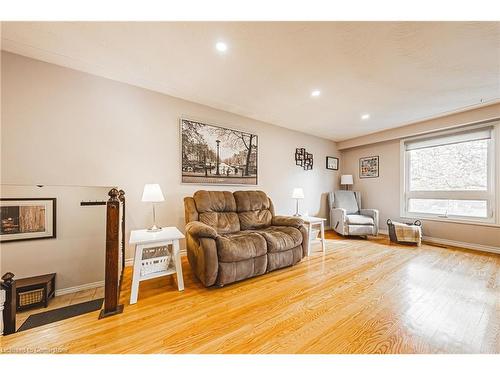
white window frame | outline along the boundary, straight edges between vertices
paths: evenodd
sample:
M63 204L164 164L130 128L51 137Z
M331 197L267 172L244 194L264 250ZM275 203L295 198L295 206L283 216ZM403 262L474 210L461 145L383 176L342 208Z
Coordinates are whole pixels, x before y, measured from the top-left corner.
M432 220L437 221L464 223L491 226L499 226L500 208L497 204L500 198L497 187L500 186L500 163L496 162L500 159L500 148L495 140L500 139L500 122L495 121L444 131L431 134L436 137L448 135L468 129L487 127L492 127L491 141L488 153L488 188L487 192L481 191L417 191L411 192L407 191L409 184L409 158L407 157L406 146L407 142L430 137L429 134L400 140L400 216L403 218ZM486 199L488 202L488 218L480 218L451 215L444 216L444 215L425 213L416 213L407 211L408 203L410 198L459 199Z

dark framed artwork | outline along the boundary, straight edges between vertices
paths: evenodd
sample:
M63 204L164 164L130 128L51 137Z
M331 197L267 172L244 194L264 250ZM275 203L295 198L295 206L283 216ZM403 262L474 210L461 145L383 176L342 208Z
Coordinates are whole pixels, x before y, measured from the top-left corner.
M181 118L180 123L181 133L182 183L231 185L257 185L258 179L258 135L192 120Z
M305 148L296 148L295 155L295 159L296 165L301 167L305 170L312 170L313 168L313 154L308 152L307 152Z
M56 198L0 198L0 242L56 238Z
M330 170L338 170L339 164L339 159L335 157L327 156L326 159L326 168Z
M379 177L379 156L371 156L367 157L359 158L359 178L375 178Z

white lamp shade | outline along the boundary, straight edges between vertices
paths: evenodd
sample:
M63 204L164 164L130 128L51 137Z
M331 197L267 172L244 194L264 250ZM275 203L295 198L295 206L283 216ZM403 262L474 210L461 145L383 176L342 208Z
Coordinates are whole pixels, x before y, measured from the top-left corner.
M164 201L164 197L162 193L161 188L159 184L145 184L142 197L142 201L145 202L160 202Z
M304 199L304 193L302 188L294 188L292 195L292 198L295 199Z
M353 176L351 175L342 175L341 178L341 185L352 185L353 183Z

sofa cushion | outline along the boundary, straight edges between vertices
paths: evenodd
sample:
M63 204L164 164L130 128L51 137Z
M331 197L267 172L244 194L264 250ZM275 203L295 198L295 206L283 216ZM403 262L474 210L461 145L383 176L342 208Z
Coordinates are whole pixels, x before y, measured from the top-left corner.
M373 218L366 216L354 214L346 215L346 220L348 224L355 225L374 225L374 221Z
M232 193L225 191L210 191L200 190L195 193L193 197L199 216L199 221L212 227L219 233L229 233L238 232L240 229L240 224L238 216L236 212L236 202Z
M353 191L335 191L334 196L334 204L336 208L341 208L345 209L347 214L357 214L359 211L358 203L357 203L355 195Z
M291 266L297 263L302 259L303 255L303 250L301 246L298 246L291 249L285 251L269 253L267 255L268 260L267 263L267 272L286 267Z
M194 193L193 198L195 202L197 211L200 213L209 212L236 212L236 202L232 193L227 191L209 191L201 190Z
M266 272L268 259L266 254L261 256L235 262L219 262L219 267L216 284L219 285L223 285L249 278L263 274Z
M199 221L205 224L214 228L219 234L239 232L240 228L240 224L238 216L235 212L206 212L199 214Z
M234 193L238 214L240 220L241 230L257 229L262 228L269 227L271 224L273 213L272 203L265 193L261 191L236 191Z
M264 210L265 209L269 210L271 206L271 203L265 192L260 191L234 191L234 198L236 203L237 211L240 212L260 210Z
M239 232L237 233L221 235L216 239L218 256L220 262L234 262L253 258L267 254L267 249L266 242L262 236L256 233L246 232Z
M302 234L299 229L292 227L288 227L272 226L265 229L258 230L257 232L264 237L267 243L267 252L276 252L285 251L296 247L301 245L303 240Z
M269 227L271 224L272 219L272 215L269 210L258 210L254 211L250 211L238 213L238 215L240 222L241 230L254 230Z

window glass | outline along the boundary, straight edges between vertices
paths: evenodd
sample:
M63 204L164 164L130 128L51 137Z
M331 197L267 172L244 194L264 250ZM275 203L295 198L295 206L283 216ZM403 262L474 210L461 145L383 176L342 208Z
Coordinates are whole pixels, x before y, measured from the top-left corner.
M419 149L408 151L409 163L409 183L410 191L461 191L466 190L487 191L488 169L488 145L489 139L478 140Z
M428 199L426 198L422 199L410 198L408 206L408 211L414 213L421 213L451 216L458 216L482 218L487 218L487 200L462 200L440 199Z

